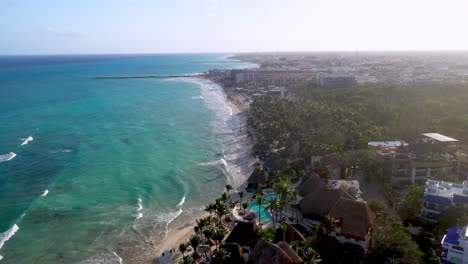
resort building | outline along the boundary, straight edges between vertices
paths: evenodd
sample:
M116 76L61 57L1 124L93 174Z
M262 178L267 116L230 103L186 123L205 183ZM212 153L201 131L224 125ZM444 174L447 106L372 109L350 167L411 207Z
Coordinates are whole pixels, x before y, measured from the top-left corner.
M317 175L313 173L308 180L303 183L298 189L300 197L304 197L299 202L299 209L303 216L305 223L317 224L324 220L327 216L331 216L333 219L332 231L331 229L329 235L345 246L352 248L358 247L359 254L363 254L368 249L375 220L375 214L370 210L365 202L357 200L356 197L360 192L357 184L357 188L352 180L347 186L344 181L331 180L327 181L320 179ZM351 195L348 191L354 191L355 195Z
M369 208L365 202L361 202L345 198L340 198L332 209L329 214L333 219L333 228L330 235L336 238L340 243L344 244L348 243L360 245L364 252L368 249L371 238L376 216L374 212Z
M426 186L423 198L423 204L421 210L421 217L433 223L437 223L440 216L444 211L451 207L459 205L468 205L468 182L466 181L462 184L458 184L449 182L430 180L426 181Z
M458 144L458 140L436 133L424 133L418 142L411 144L402 141L368 142L368 148L374 151L383 160L383 170L384 176L390 178L392 182L398 184L413 183L423 183L432 177L444 175L449 176L457 175L461 168L457 159ZM465 166L468 168L468 158Z
M443 250L441 255L441 259L442 263L464 264L468 264L468 230L467 226L460 229L454 227L450 227L447 232L443 237L441 243Z
M321 75L317 77L316 82L320 87L329 88L342 88L346 87L355 86L357 83L356 79L353 75L333 74L328 74L326 75Z

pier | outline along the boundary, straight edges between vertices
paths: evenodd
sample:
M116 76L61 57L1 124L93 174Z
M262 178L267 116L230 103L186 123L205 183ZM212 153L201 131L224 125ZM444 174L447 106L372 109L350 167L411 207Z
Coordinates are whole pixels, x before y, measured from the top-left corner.
M146 75L126 76L101 76L93 77L96 79L124 79L143 78L169 78L188 77L199 77L207 75L203 73L201 74L194 74L174 75Z

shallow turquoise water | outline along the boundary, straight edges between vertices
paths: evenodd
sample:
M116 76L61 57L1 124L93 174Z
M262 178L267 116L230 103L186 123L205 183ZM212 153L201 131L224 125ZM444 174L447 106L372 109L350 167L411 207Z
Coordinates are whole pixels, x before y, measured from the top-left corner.
M262 222L272 222L273 220L272 216L269 211L268 209L269 207L268 202L272 199L277 198L280 196L277 194L269 194L263 196L263 200L261 205L260 206L260 217ZM255 201L248 206L248 210L249 209L257 213L258 215L259 208L258 203L259 202Z
M99 75L164 74L181 74L202 72L212 68L241 67L246 65L235 61L228 61L224 55L152 55L138 56L122 56L0 57L0 154L16 153L16 157L7 161L8 156L0 156L0 211L0 254L3 258L0 263L118 263L115 253L131 258L147 249L156 247L166 234L169 223L178 217L187 217L200 211L203 205L221 193L229 178L229 161L221 162L218 153L232 154L236 146L230 125L234 124L225 105L218 104L215 97L221 92L204 81L173 79L137 79L99 80L92 77ZM34 139L22 145L29 136Z

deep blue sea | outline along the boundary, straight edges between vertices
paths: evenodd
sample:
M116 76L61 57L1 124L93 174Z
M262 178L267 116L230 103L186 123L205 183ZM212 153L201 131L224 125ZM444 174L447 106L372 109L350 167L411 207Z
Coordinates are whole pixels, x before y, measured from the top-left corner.
M158 247L165 237L172 221L178 218L189 217L201 211L204 205L222 192L224 185L230 181L230 162L234 163L236 158L228 159L238 148L234 131L238 122L232 118L232 110L223 100L220 88L208 81L185 78L163 79L94 79L95 76L118 75L153 75L201 73L213 68L232 68L253 66L227 59L227 55L85 55L63 56L16 56L0 57L0 259L0 263L26 264L39 263L119 263L122 255L125 263L137 262L138 255Z

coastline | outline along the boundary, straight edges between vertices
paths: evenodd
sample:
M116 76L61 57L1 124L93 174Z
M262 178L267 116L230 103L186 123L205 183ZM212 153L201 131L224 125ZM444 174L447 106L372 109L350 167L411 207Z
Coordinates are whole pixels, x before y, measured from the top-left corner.
M255 143L253 139L248 132L247 121L250 101L249 99L225 87L221 84L207 78L196 78L209 81L209 86L217 86L221 88L222 92L221 98L227 106L232 109L231 120L236 119L239 125L231 132L235 133L237 141L237 156L234 163L237 175L228 175L228 183L233 186L232 194L245 189L247 183L246 180L254 169L254 165L257 161L256 157L252 155L252 148ZM178 251L178 245L183 242L188 240L191 235L194 234L193 228L196 224L196 220L209 214L207 212L202 211L185 220L177 219L171 223L166 237L161 246L146 255L143 261L133 263L155 263L160 264L173 263L177 263L178 259L181 255ZM170 253L171 250L176 253Z

